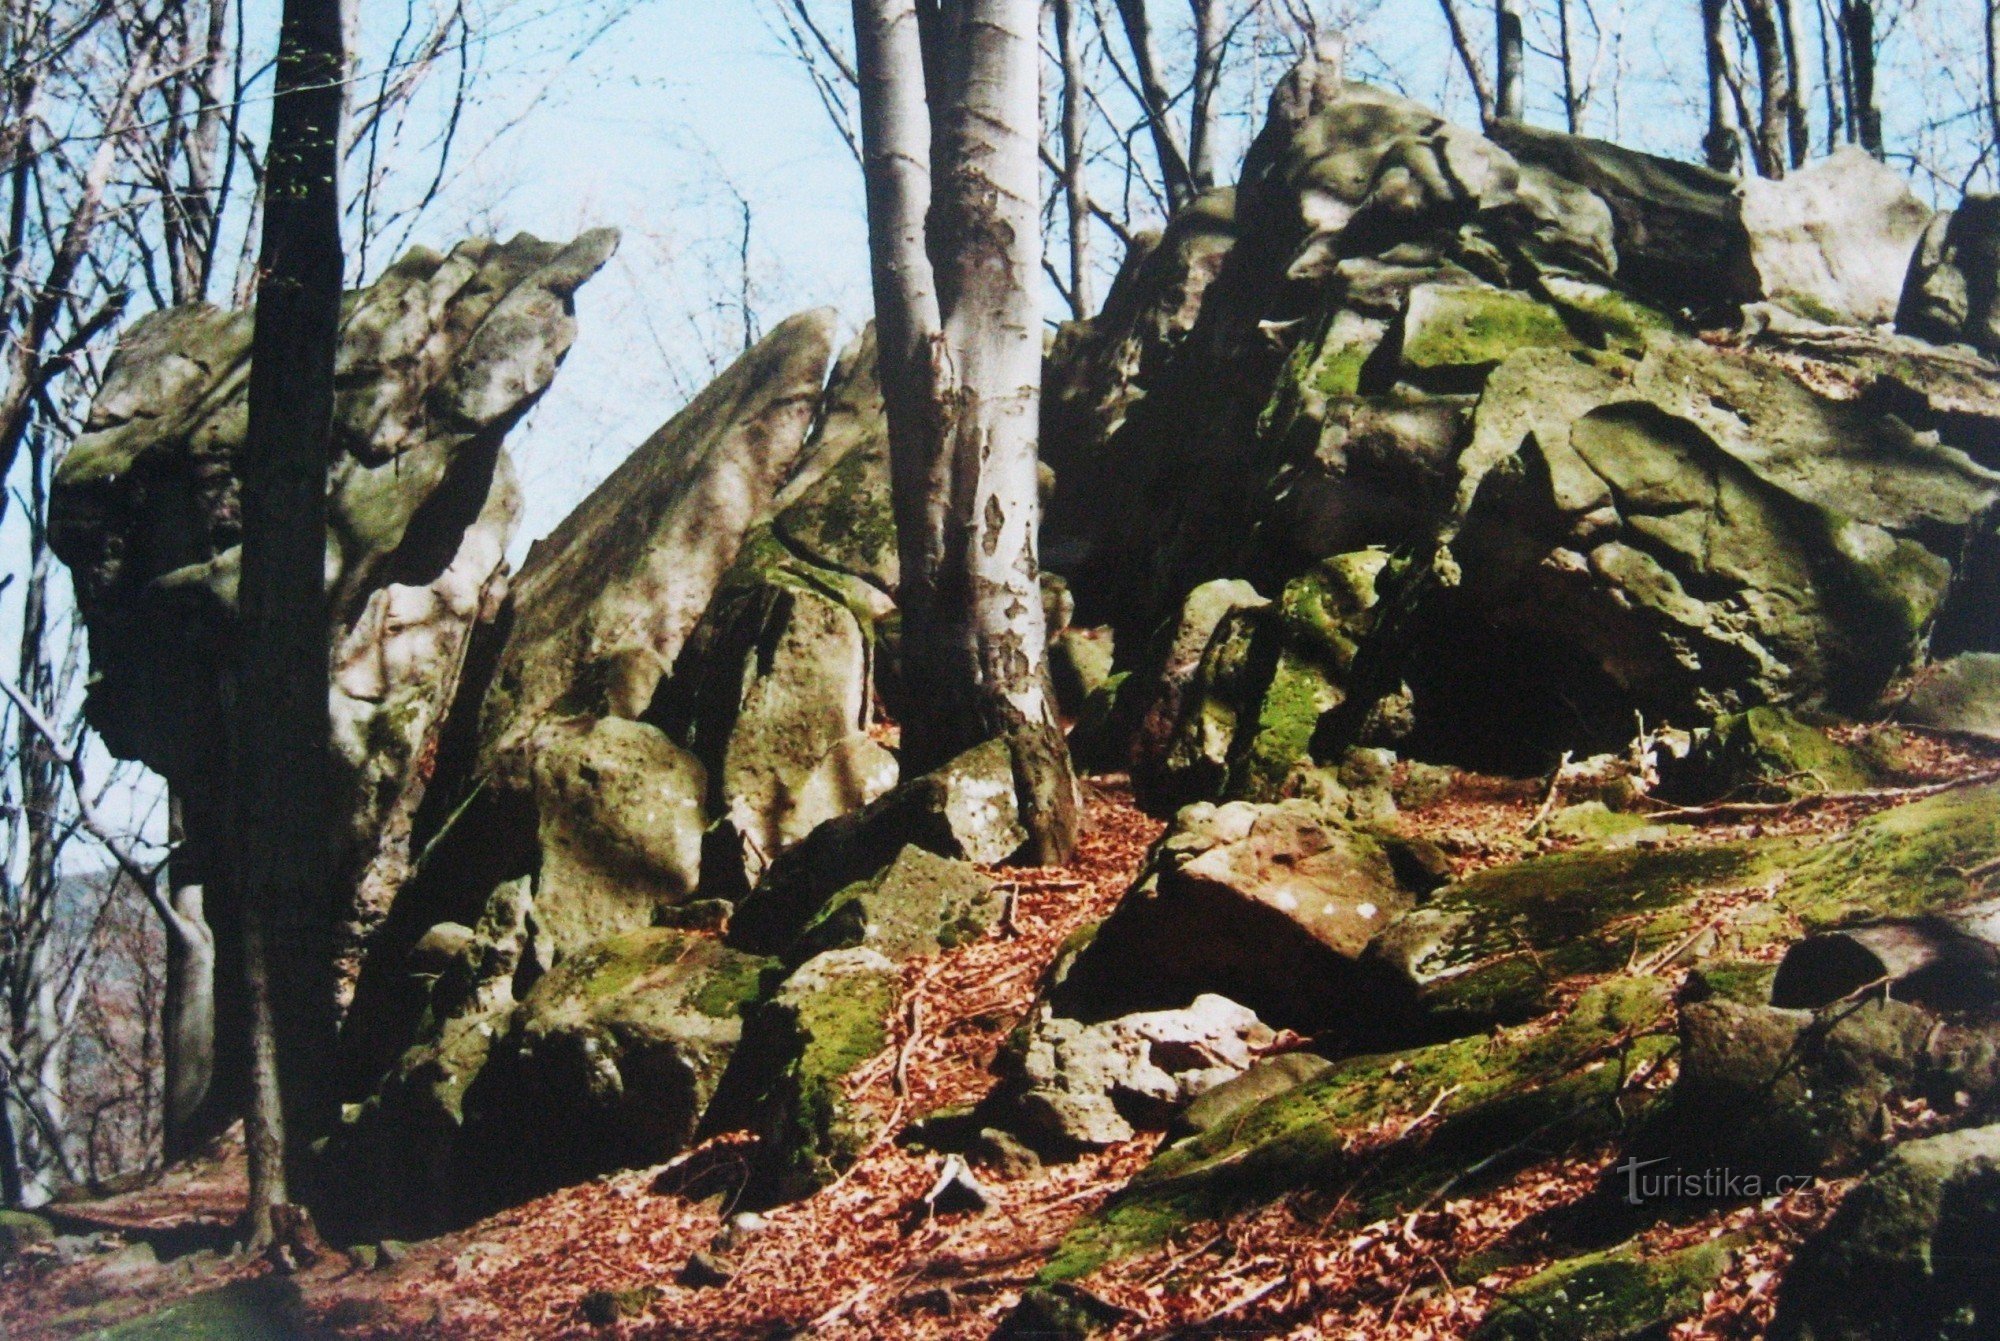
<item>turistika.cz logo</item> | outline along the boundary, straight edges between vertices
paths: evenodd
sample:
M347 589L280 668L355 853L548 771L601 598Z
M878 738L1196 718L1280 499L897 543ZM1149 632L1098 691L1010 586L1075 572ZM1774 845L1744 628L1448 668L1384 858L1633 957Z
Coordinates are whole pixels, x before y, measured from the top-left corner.
M1635 1207L1649 1201L1674 1200L1726 1201L1755 1200L1784 1195L1812 1182L1811 1175L1770 1175L1721 1167L1695 1170L1654 1168L1669 1162L1663 1158L1644 1160L1629 1158L1614 1169L1623 1178L1624 1200Z

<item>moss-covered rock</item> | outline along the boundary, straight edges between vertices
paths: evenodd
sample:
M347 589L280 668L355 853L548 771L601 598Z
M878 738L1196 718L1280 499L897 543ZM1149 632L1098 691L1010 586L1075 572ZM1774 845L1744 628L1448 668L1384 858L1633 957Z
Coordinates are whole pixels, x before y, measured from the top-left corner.
M1771 1335L1781 1341L1949 1341L1991 1335L2000 1323L2000 1290L1996 1290L1994 1242L2000 1237L2000 1128L1979 1127L1913 1141L1895 1150L1848 1195L1831 1221L1798 1251L1785 1278Z
M1714 1287L1730 1264L1733 1248L1725 1241L1711 1241L1653 1257L1632 1244L1563 1261L1504 1291L1473 1336L1480 1341L1637 1341L1701 1310L1705 1292Z
M1877 1146L1889 1101L1914 1096L1934 1018L1901 1002L1866 1002L1823 1019L1806 1012L1713 999L1685 1005L1681 1013L1681 1070L1657 1137L1662 1144L1710 1166L1791 1175L1846 1171L1864 1162Z
M799 966L754 1017L743 1057L744 1076L732 1082L756 1089L748 1122L760 1139L747 1193L755 1203L777 1203L807 1196L843 1173L876 1138L882 1116L850 1101L843 1086L846 1076L889 1044L889 1026L901 1002L901 976L893 964L874 949L860 947L828 951Z
M1761 706L1719 718L1691 755L1671 775L1672 786L1694 800L1709 801L1726 797L1739 800L1780 799L1818 793L1861 790L1884 782L1868 755L1834 741L1824 731L1784 708Z
M882 873L837 892L807 923L796 942L784 953L788 963L800 963L826 951L863 945L878 951L894 962L935 953L982 937L1001 913L1001 900L994 884L968 863L941 857L914 846L906 846Z
M861 810L821 825L805 840L781 855L735 912L730 929L731 941L759 953L781 953L839 890L876 877L909 845L949 859L988 864L1006 859L1027 839L1020 822L1011 749L1004 740L994 740L973 748L930 773L904 783Z
M1899 712L1900 719L1922 726L1992 740L2000 740L2000 653L1966 653L1922 671Z
M1655 978L1622 978L1586 992L1555 1030L1530 1026L1393 1054L1349 1058L1320 1077L1258 1105L1225 1126L1165 1148L1129 1187L1073 1229L1042 1274L1045 1282L1075 1279L1113 1259L1159 1245L1179 1229L1305 1188L1321 1189L1336 1199L1338 1223L1361 1223L1406 1212L1448 1184L1462 1194L1512 1171L1518 1161L1603 1140L1648 1102L1628 1094L1623 1110L1610 1103L1634 1068L1670 1053L1673 1042L1659 1032L1670 1009L1668 988ZM1435 1104L1437 1123L1421 1136L1376 1148L1352 1145L1353 1135L1400 1115L1413 1117ZM1519 1144L1535 1132L1533 1157Z

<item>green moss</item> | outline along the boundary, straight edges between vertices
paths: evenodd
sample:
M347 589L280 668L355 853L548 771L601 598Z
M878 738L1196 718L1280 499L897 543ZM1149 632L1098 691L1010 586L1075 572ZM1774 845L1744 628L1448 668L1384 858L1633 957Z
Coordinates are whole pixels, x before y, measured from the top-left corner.
M1710 790L1735 796L1768 795L1778 799L1810 793L1861 790L1880 781L1864 756L1833 741L1826 733L1787 710L1770 706L1760 706L1718 720L1697 761L1709 780Z
M1510 354L1524 348L1546 348L1592 355L1603 349L1614 357L1643 349L1653 334L1669 328L1666 318L1611 291L1570 286L1552 295L1559 307L1518 291L1462 287L1425 286L1413 293L1406 321L1402 358L1407 367L1423 372L1488 372Z
M1340 1195L1340 1223L1359 1223L1406 1211L1479 1162L1509 1148L1528 1132L1542 1131L1541 1153L1611 1134L1619 1119L1611 1105L1592 1102L1615 1094L1631 1068L1670 1050L1672 1039L1645 1033L1664 1022L1670 1005L1667 984L1651 978L1624 978L1587 991L1565 1022L1553 1030L1519 1029L1398 1053L1349 1059L1318 1079L1266 1101L1233 1122L1170 1146L1123 1192L1072 1231L1041 1276L1044 1282L1075 1279L1116 1258L1159 1245L1184 1225L1228 1214L1296 1189L1316 1188ZM1366 1151L1350 1149L1352 1137L1395 1116L1414 1116L1435 1102L1437 1120L1424 1139ZM1485 1172L1497 1178L1509 1171L1503 1158Z
M1272 802L1283 796L1286 780L1298 764L1310 761L1310 744L1322 715L1340 705L1344 696L1319 667L1289 651L1280 654L1272 679L1257 707L1257 715L1246 746L1236 750L1225 792L1227 798Z
M785 1059L758 1106L757 1128L763 1140L757 1181L766 1196L783 1201L811 1194L851 1165L873 1136L874 1124L847 1103L841 1083L850 1072L888 1046L888 1024L900 1002L900 977L872 952L834 952L865 955L881 968L848 964L814 973L835 955L812 960L800 973L811 977L805 987L795 978L770 1006L778 1054Z
M1809 854L1792 865L1777 900L1812 932L1867 918L1919 914L1958 903L1978 893L1959 873L2000 855L2000 786L1991 785L1950 792L1883 812L1860 825L1849 836Z
M154 1314L99 1333L99 1341L261 1341L307 1335L306 1320L298 1286L283 1277L267 1276L196 1294Z
M1622 1341L1655 1334L1661 1327L1700 1310L1705 1292L1714 1286L1730 1263L1733 1243L1717 1239L1650 1260L1633 1244L1561 1262L1506 1291L1474 1336L1479 1341Z
M857 575L877 575L891 570L897 554L897 539L888 490L887 464L874 451L859 449L851 451L776 519L776 527L783 537L815 560Z
M700 1013L717 1018L739 1017L760 998L764 974L773 961L733 954L723 959L692 996L689 1004Z

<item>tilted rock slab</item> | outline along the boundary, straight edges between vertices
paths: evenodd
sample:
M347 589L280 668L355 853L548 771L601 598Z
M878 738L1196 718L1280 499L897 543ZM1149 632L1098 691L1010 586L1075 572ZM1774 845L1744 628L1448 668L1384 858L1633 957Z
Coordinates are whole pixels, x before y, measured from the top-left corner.
M475 775L489 774L551 717L589 715L637 718L645 711L752 527L764 518L804 447L831 355L835 314L822 310L796 316L775 329L638 449L548 537L534 545L514 585L512 620L481 714Z

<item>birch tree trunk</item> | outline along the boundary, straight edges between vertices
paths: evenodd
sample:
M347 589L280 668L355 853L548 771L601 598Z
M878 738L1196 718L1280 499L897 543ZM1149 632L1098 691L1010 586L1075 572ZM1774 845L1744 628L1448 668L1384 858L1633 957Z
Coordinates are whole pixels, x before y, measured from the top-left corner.
M243 545L237 697L232 744L232 816L251 1027L251 1093L246 1128L251 1184L249 1211L253 1241L270 1243L275 1210L291 1203L305 1153L324 1122L333 1039L329 793L328 621L325 585L326 499L342 279L337 178L345 67L342 0L285 0L268 163L242 477Z
M195 1153L210 1135L200 1119L214 1083L216 1059L215 938L206 917L204 878L199 874L198 859L188 853L182 800L170 797L170 838L176 851L168 870L168 908L161 910L166 933L166 967L162 1013L163 1149L169 1164Z
M944 0L937 18L956 40L929 44L919 27L917 0L854 0L872 265L898 532L904 676L911 705L903 724L905 771L923 771L984 740L1005 736L1013 751L1034 861L1060 861L1075 848L1077 789L1047 689L1046 633L1039 588L1037 447L1042 354L1037 288L1040 261L1038 0Z
M1074 316L1081 321L1089 318L1095 310L1090 271L1091 217L1084 180L1086 147L1085 136L1087 113L1082 45L1074 0L1050 0L1061 80L1060 108L1062 149L1061 174L1067 222L1069 271L1068 294Z
M1521 0L1496 0L1495 12L1498 49L1497 62L1496 114L1500 119L1521 120L1524 115L1524 39Z

